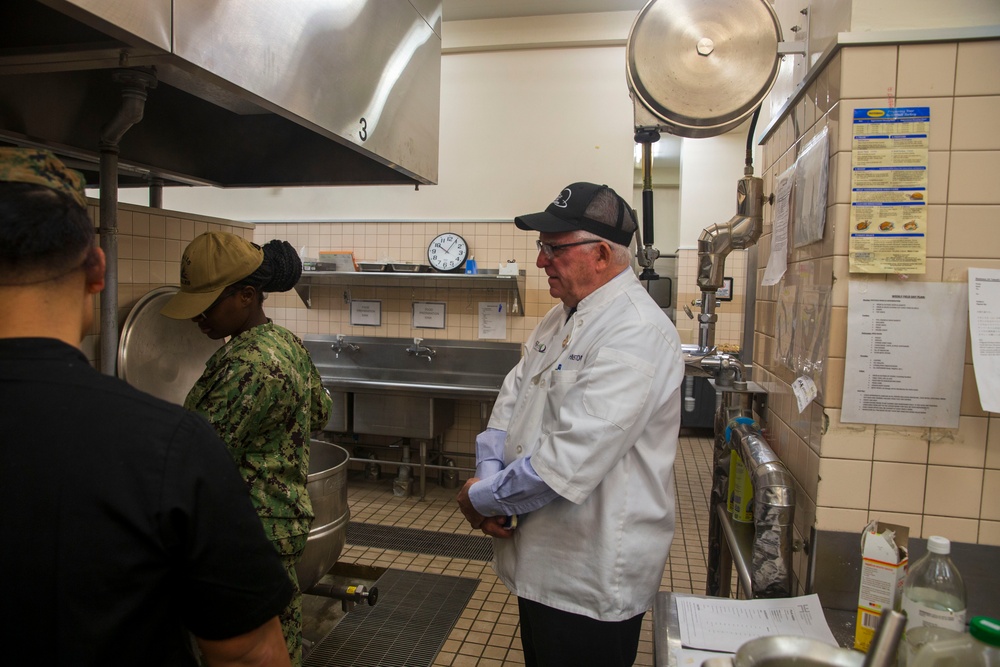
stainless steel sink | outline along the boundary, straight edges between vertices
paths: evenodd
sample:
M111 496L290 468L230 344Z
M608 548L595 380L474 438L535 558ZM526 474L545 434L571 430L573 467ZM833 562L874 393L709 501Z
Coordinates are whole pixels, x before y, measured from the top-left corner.
M424 339L420 344L435 351L434 357L416 356L406 351L413 345L413 339L365 337L343 337L340 341L336 335L310 336L304 342L323 379L324 385L332 391L362 392L367 391L433 395L438 397L462 399L495 398L506 375L520 359L521 348L519 344ZM333 349L340 343L341 351Z
M441 434L454 420L453 400L493 401L506 375L520 361L520 344L422 339L418 347L431 351L417 354L414 339L409 339L326 335L309 337L303 340L322 377L323 384L333 393L337 408L327 430L421 438L431 438Z

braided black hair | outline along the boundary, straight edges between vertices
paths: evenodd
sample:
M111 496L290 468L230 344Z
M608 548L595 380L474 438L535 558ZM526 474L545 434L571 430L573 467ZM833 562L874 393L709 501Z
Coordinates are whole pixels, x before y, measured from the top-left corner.
M251 274L238 283L251 286L262 292L285 292L291 290L299 281L302 271L302 263L295 249L286 241L275 239L262 246L263 260L260 266Z

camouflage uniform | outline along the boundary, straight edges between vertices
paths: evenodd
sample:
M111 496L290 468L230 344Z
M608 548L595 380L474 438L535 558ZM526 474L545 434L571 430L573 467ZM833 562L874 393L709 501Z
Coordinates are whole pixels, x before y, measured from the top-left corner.
M289 331L269 321L234 337L208 360L205 371L186 398L185 407L205 415L225 442L249 490L253 504L264 526L265 532L280 554L296 590L295 597L279 618L294 666L301 663L301 598L294 566L301 556L314 515L306 487L309 464L309 442L311 432L322 428L328 420L332 401L322 386L319 374L301 340Z
M49 151L41 149L11 148L0 148L0 181L29 183L44 186L68 195L74 199L81 207L86 208L85 181L79 172L69 169Z

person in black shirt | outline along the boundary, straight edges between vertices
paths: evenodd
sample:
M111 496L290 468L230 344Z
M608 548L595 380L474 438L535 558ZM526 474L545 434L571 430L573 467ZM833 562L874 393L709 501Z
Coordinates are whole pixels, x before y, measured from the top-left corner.
M205 665L290 665L277 615L291 598L292 587L279 558L265 536L242 481L223 443L204 418L141 392L92 368L78 346L93 324L95 295L104 288L105 256L94 242L94 227L87 212L82 179L45 150L2 148L0 152L0 407L0 569L6 578L0 598L0 639L6 655L22 654L24 665L198 665L191 635Z

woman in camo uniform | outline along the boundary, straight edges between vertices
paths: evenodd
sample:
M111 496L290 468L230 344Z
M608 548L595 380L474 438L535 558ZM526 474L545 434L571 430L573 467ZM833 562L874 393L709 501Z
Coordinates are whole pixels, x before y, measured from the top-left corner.
M301 597L294 566L302 555L314 514L306 487L309 464L309 442L312 431L321 429L328 419L332 402L301 339L266 317L263 308L264 293L291 290L301 276L301 261L288 242L273 240L262 248L231 233L209 232L195 238L184 251L181 264L181 289L160 312L174 319L191 319L209 339L230 339L206 362L206 369L185 399L185 407L206 416L226 443L246 483L266 534L281 556L297 592L280 618L293 666L301 664Z

